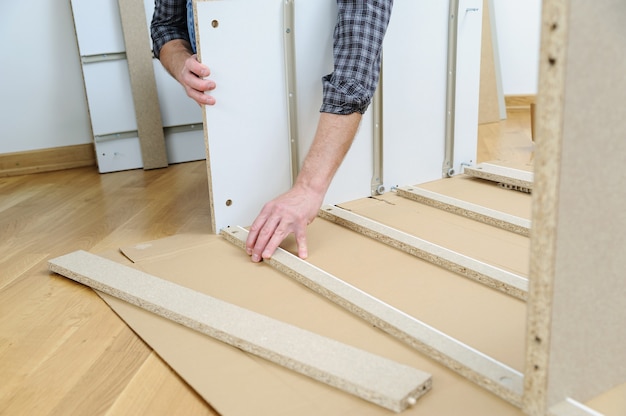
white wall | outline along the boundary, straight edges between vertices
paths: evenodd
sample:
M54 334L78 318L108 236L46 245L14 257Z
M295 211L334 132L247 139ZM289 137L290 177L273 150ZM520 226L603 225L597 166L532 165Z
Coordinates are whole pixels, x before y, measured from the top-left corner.
M4 46L0 63L0 153L7 153L88 143L92 142L92 138L70 5L69 0L4 1L0 18L0 37L3 41Z
M541 0L493 0L493 11L495 15L498 44L504 95L531 95L537 93L540 38L541 18Z

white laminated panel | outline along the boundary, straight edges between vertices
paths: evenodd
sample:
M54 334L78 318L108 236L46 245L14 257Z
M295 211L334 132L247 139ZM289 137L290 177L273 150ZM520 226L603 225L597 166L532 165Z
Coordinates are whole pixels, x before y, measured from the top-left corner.
M212 221L216 231L229 225L250 224L267 201L288 190L291 184L289 143L283 46L282 1L221 0L196 2L197 23L200 59L212 69L211 77L218 86L211 94L218 100L215 106L204 106Z
M383 175L386 188L419 183L441 178L445 153L446 93L449 8L448 2L432 0L416 2L409 0L396 0L384 45L383 78L383 112L384 148ZM475 0L462 0L459 4L457 50L454 164L455 171L460 171L461 163L472 163L476 156L482 16L482 2Z
M141 168L143 164L139 139L135 133L128 137L112 138L107 138L106 140L96 141L95 146L96 155L98 163L98 168L100 173L106 173L110 172Z
M448 29L448 2L437 0L416 1L410 0L396 0L384 43L382 80L383 86L383 133L384 137L383 168L383 180L386 188L423 182L441 178L442 165L444 157L447 43Z
M137 125L128 69L127 60L116 60L114 61L103 61L83 64L83 71L93 132L96 136L137 130Z
M204 135L201 123L193 126L194 130L182 131L173 131L165 130L165 141L169 164L198 160L202 160L206 158L205 148Z
M457 60L455 88L456 92L454 112L455 121L454 128L454 151L453 166L456 173L462 172L462 164L472 164L476 162L478 133L477 129L479 109L480 71L482 36L483 0L460 0L457 15Z
M161 113L162 121L164 127L177 126L191 124L202 124L202 109L196 102L187 96L183 87L168 73L157 59L153 59L153 64Z
M79 49L81 56L97 55L115 53L120 53L125 51L124 39L121 26L119 6L117 0L72 0L71 3L74 17L74 21L78 42Z

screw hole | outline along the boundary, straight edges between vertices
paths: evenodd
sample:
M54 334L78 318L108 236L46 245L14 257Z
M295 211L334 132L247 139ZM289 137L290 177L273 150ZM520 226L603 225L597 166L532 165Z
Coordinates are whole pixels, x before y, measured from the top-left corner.
M230 206L232 205L232 201L233 200L229 199L227 200L226 200L225 204L227 205L225 206Z
M212 20L211 25L213 28L217 28L219 25L219 21L217 20Z

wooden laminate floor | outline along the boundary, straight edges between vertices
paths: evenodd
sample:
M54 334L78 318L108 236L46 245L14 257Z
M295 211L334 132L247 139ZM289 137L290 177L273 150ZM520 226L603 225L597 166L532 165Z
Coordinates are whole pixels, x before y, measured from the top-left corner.
M80 249L97 252L180 233L208 233L210 229L208 190L205 161L171 165L166 169L148 171L136 170L100 175L94 167L14 177L0 178L0 415L85 415L108 414L210 415L216 413L200 398L125 325L93 291L47 272L47 259ZM489 160L533 161L528 111L515 111L503 122L480 126L478 162Z

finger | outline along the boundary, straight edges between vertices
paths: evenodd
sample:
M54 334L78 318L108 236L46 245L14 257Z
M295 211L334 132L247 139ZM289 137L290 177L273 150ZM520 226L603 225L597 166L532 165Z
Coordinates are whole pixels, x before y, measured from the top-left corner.
M267 243L262 251L262 258L267 259L271 258L274 253L287 236L290 233L282 228L285 228L278 226L275 230L271 238Z
M296 242L298 251L298 256L302 259L306 259L308 256L308 252L306 236L306 229L301 229L295 233Z
M262 257L262 253L265 251L268 244L275 234L279 224L279 218L269 218L263 225L263 226L259 231L256 237L252 251L251 256L252 261L257 262L261 261Z

